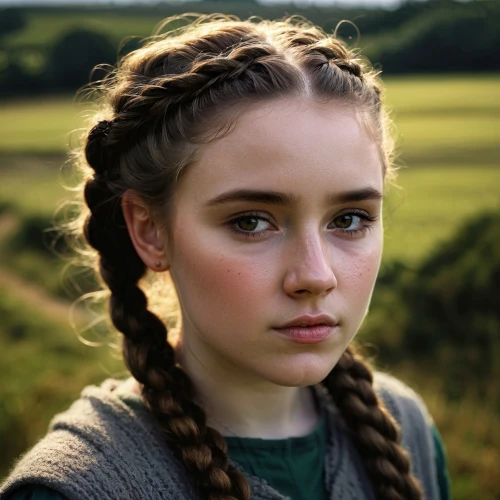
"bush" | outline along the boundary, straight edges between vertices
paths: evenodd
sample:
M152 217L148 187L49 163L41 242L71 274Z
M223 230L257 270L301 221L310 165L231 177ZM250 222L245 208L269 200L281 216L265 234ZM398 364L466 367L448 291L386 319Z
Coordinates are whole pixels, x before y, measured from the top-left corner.
M17 230L10 238L7 246L10 252L16 252L30 250L42 253L48 256L55 257L55 234L49 229L52 225L52 221L50 217L39 215L30 215L23 218L22 224L19 224ZM61 247L56 250L63 250Z
M115 64L117 57L117 52L108 37L104 34L82 29L76 29L65 34L57 41L50 52L46 71L54 89L74 90L88 83L93 68L99 64Z
M500 69L500 60L496 56L500 42L500 33L494 20L500 18L498 10L485 8L472 10L468 8L447 7L430 10L405 24L385 39L371 56L380 64L385 73L409 73L455 71L492 71Z
M5 8L0 10L0 38L17 31L24 29L26 25L26 19L24 14L20 9L12 8Z
M5 67L0 68L0 97L9 97L15 95L25 95L30 93L44 91L47 85L43 75L32 74L27 68L18 62L12 54L8 59Z
M500 294L500 213L482 214L464 223L453 238L439 248L420 265L412 270L400 263L394 264L381 274L375 293L372 307L373 313L367 320L362 334L379 347L382 360L394 363L402 359L408 359L420 363L431 363L434 371L445 377L448 396L457 398L472 387L479 397L487 397L494 381L500 379L500 309L498 305Z
M51 216L31 215L22 215L14 230L0 246L0 256L5 262L9 262L9 269L28 281L40 286L50 295L56 296L64 299L75 300L85 293L98 289L99 285L93 271L89 268L71 265L75 256L73 251L68 245L66 240L57 231L49 229L55 224ZM0 203L0 214L3 209Z

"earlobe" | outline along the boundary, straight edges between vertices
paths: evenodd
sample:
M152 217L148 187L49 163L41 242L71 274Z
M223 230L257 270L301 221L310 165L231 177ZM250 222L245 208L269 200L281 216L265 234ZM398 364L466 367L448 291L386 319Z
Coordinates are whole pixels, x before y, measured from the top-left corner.
M165 271L169 269L169 264L165 250L166 246L163 234L152 216L151 211L138 192L130 189L126 191L122 196L122 210L129 234L136 251L144 264L152 270L159 272Z

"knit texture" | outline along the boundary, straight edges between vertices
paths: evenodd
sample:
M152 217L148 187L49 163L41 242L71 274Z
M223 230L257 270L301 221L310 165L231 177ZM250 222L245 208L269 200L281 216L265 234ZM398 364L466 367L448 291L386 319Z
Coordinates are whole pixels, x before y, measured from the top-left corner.
M0 488L0 500L19 487L31 483L42 484L60 492L70 500L160 500L202 500L193 481L165 443L158 426L143 404L128 405L118 396L124 381L108 379L99 386L88 386L68 410L55 416L49 426L49 433L20 459ZM426 500L439 500L431 427L432 422L422 401L413 391L396 379L388 375L375 373L375 389L403 430L403 445L411 454L413 472L423 485ZM325 459L325 487L330 500L375 500L372 485L363 468L363 464L326 389L317 384L314 389L322 411L327 415L328 443ZM252 491L252 500L283 500L287 498L268 485L265 480L247 475ZM230 463L241 471L240 464Z

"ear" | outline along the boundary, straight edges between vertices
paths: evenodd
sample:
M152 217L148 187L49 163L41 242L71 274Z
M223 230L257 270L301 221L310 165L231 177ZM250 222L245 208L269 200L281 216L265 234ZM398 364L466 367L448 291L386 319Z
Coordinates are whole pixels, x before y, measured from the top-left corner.
M146 266L152 270L157 272L169 270L169 266L165 249L166 247L166 242L162 231L160 231L152 216L151 211L139 194L136 191L129 189L122 196L122 210L130 237L137 253Z

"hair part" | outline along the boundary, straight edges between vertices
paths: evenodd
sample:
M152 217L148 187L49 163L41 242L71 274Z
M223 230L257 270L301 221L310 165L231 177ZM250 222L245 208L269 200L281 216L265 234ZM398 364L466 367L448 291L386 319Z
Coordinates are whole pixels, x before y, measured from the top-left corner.
M301 19L252 22L218 14L198 17L187 26L153 38L143 47L125 56L98 90L105 115L86 133L81 164L91 175L86 178L84 192L86 205L84 231L85 239L97 253L100 275L109 291L109 314L114 325L123 335L123 357L130 372L143 386L143 396L148 408L156 418L166 441L197 483L203 496L213 500L250 499L250 489L245 476L229 464L226 442L219 432L207 426L205 413L194 401L192 383L182 367L176 364L173 347L167 340L167 326L149 309L146 295L139 285L146 274L146 267L137 254L129 236L121 208L121 196L128 188L137 191L155 214L165 220L178 181L183 172L197 157L201 144L217 139L230 131L239 115L255 104L287 97L301 97L328 102L334 101L352 108L379 148L385 175L392 173L393 145L389 119L381 103L382 87L378 75L359 54L334 37ZM418 483L411 473L408 455L401 446L398 427L374 392L371 371L366 362L349 347L323 383L331 395L352 435L379 498L387 500L418 500L423 497ZM167 19L165 24L180 20L176 17Z

